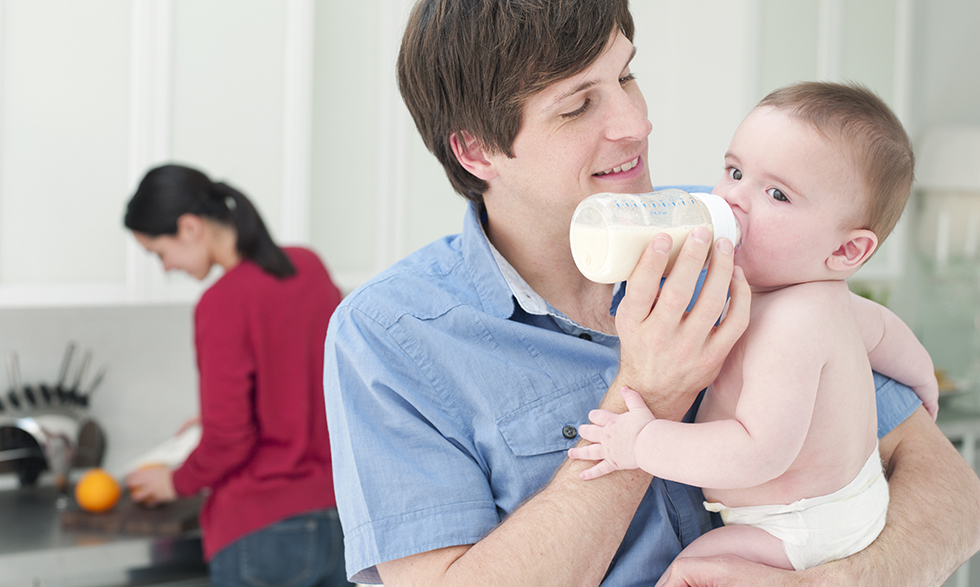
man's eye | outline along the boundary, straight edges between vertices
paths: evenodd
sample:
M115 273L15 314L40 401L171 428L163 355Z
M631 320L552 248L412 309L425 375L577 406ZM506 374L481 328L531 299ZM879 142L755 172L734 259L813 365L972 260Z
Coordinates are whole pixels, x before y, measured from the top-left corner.
M621 85L626 85L631 82L635 80L636 78L635 74L631 73L618 79Z
M742 172L738 169L733 167L729 169L729 175L733 180L738 181L742 179Z
M778 201L784 202L788 201L788 199L783 192L782 192L777 188L770 188L767 192L767 194L774 199Z
M585 113L589 108L591 104L591 99L587 98L581 107L572 112L561 114L561 117L565 119L573 119L578 117Z

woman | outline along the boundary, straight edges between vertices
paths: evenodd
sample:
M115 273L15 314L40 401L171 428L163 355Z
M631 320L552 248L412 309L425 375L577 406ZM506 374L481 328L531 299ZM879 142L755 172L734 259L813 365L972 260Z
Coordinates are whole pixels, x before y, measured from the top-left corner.
M218 264L225 272L202 296L195 309L195 341L199 374L202 436L199 444L179 468L151 467L132 472L125 480L134 500L151 505L209 490L200 515L204 549L212 585L278 584L301 585L348 585L344 573L342 533L336 512L322 383L323 345L329 318L342 297L319 258L306 248L278 248L253 205L241 192L186 166L167 165L148 171L128 205L124 223L143 247L159 256L166 270L179 269L201 280Z

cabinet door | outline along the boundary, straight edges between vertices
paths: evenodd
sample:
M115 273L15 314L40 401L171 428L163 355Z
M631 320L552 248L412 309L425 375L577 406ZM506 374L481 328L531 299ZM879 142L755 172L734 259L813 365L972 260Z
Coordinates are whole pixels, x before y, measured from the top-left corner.
M128 0L93 0L81 3L64 0L5 0L0 18L0 263L0 303L43 303L64 296L78 299L117 298L125 295L127 262L125 234L120 221L128 185L127 162L129 122L128 99L130 18Z
M164 275L159 261L138 246L121 224L125 205L146 170L167 160L187 164L238 187L252 199L275 238L297 243L306 233L303 204L308 200L308 143L302 130L309 126L308 103L312 42L297 45L297 40L312 39L313 0L143 0L0 0L0 307L194 301L204 285L182 275Z

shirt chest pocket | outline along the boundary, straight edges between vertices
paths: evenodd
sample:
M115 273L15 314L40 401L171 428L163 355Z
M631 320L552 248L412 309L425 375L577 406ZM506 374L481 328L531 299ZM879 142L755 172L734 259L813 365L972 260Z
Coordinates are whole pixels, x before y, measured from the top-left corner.
M537 397L496 419L497 428L508 448L514 461L512 465L521 471L530 492L536 491L545 484L565 458L565 452L577 444L580 439L577 430L578 426L588 422L588 412L596 407L607 389L607 384L597 373L588 378L545 395ZM495 472L502 470L494 467Z

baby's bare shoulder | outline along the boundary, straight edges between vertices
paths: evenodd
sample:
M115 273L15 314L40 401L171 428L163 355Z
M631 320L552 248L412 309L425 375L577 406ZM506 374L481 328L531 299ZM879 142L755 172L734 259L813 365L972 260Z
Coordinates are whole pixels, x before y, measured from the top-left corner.
M850 295L846 283L838 281L819 281L799 284L777 290L766 294L759 309L768 312L801 312L811 314L818 313L822 311L838 311L844 308L850 308ZM754 318L756 307L752 307Z

